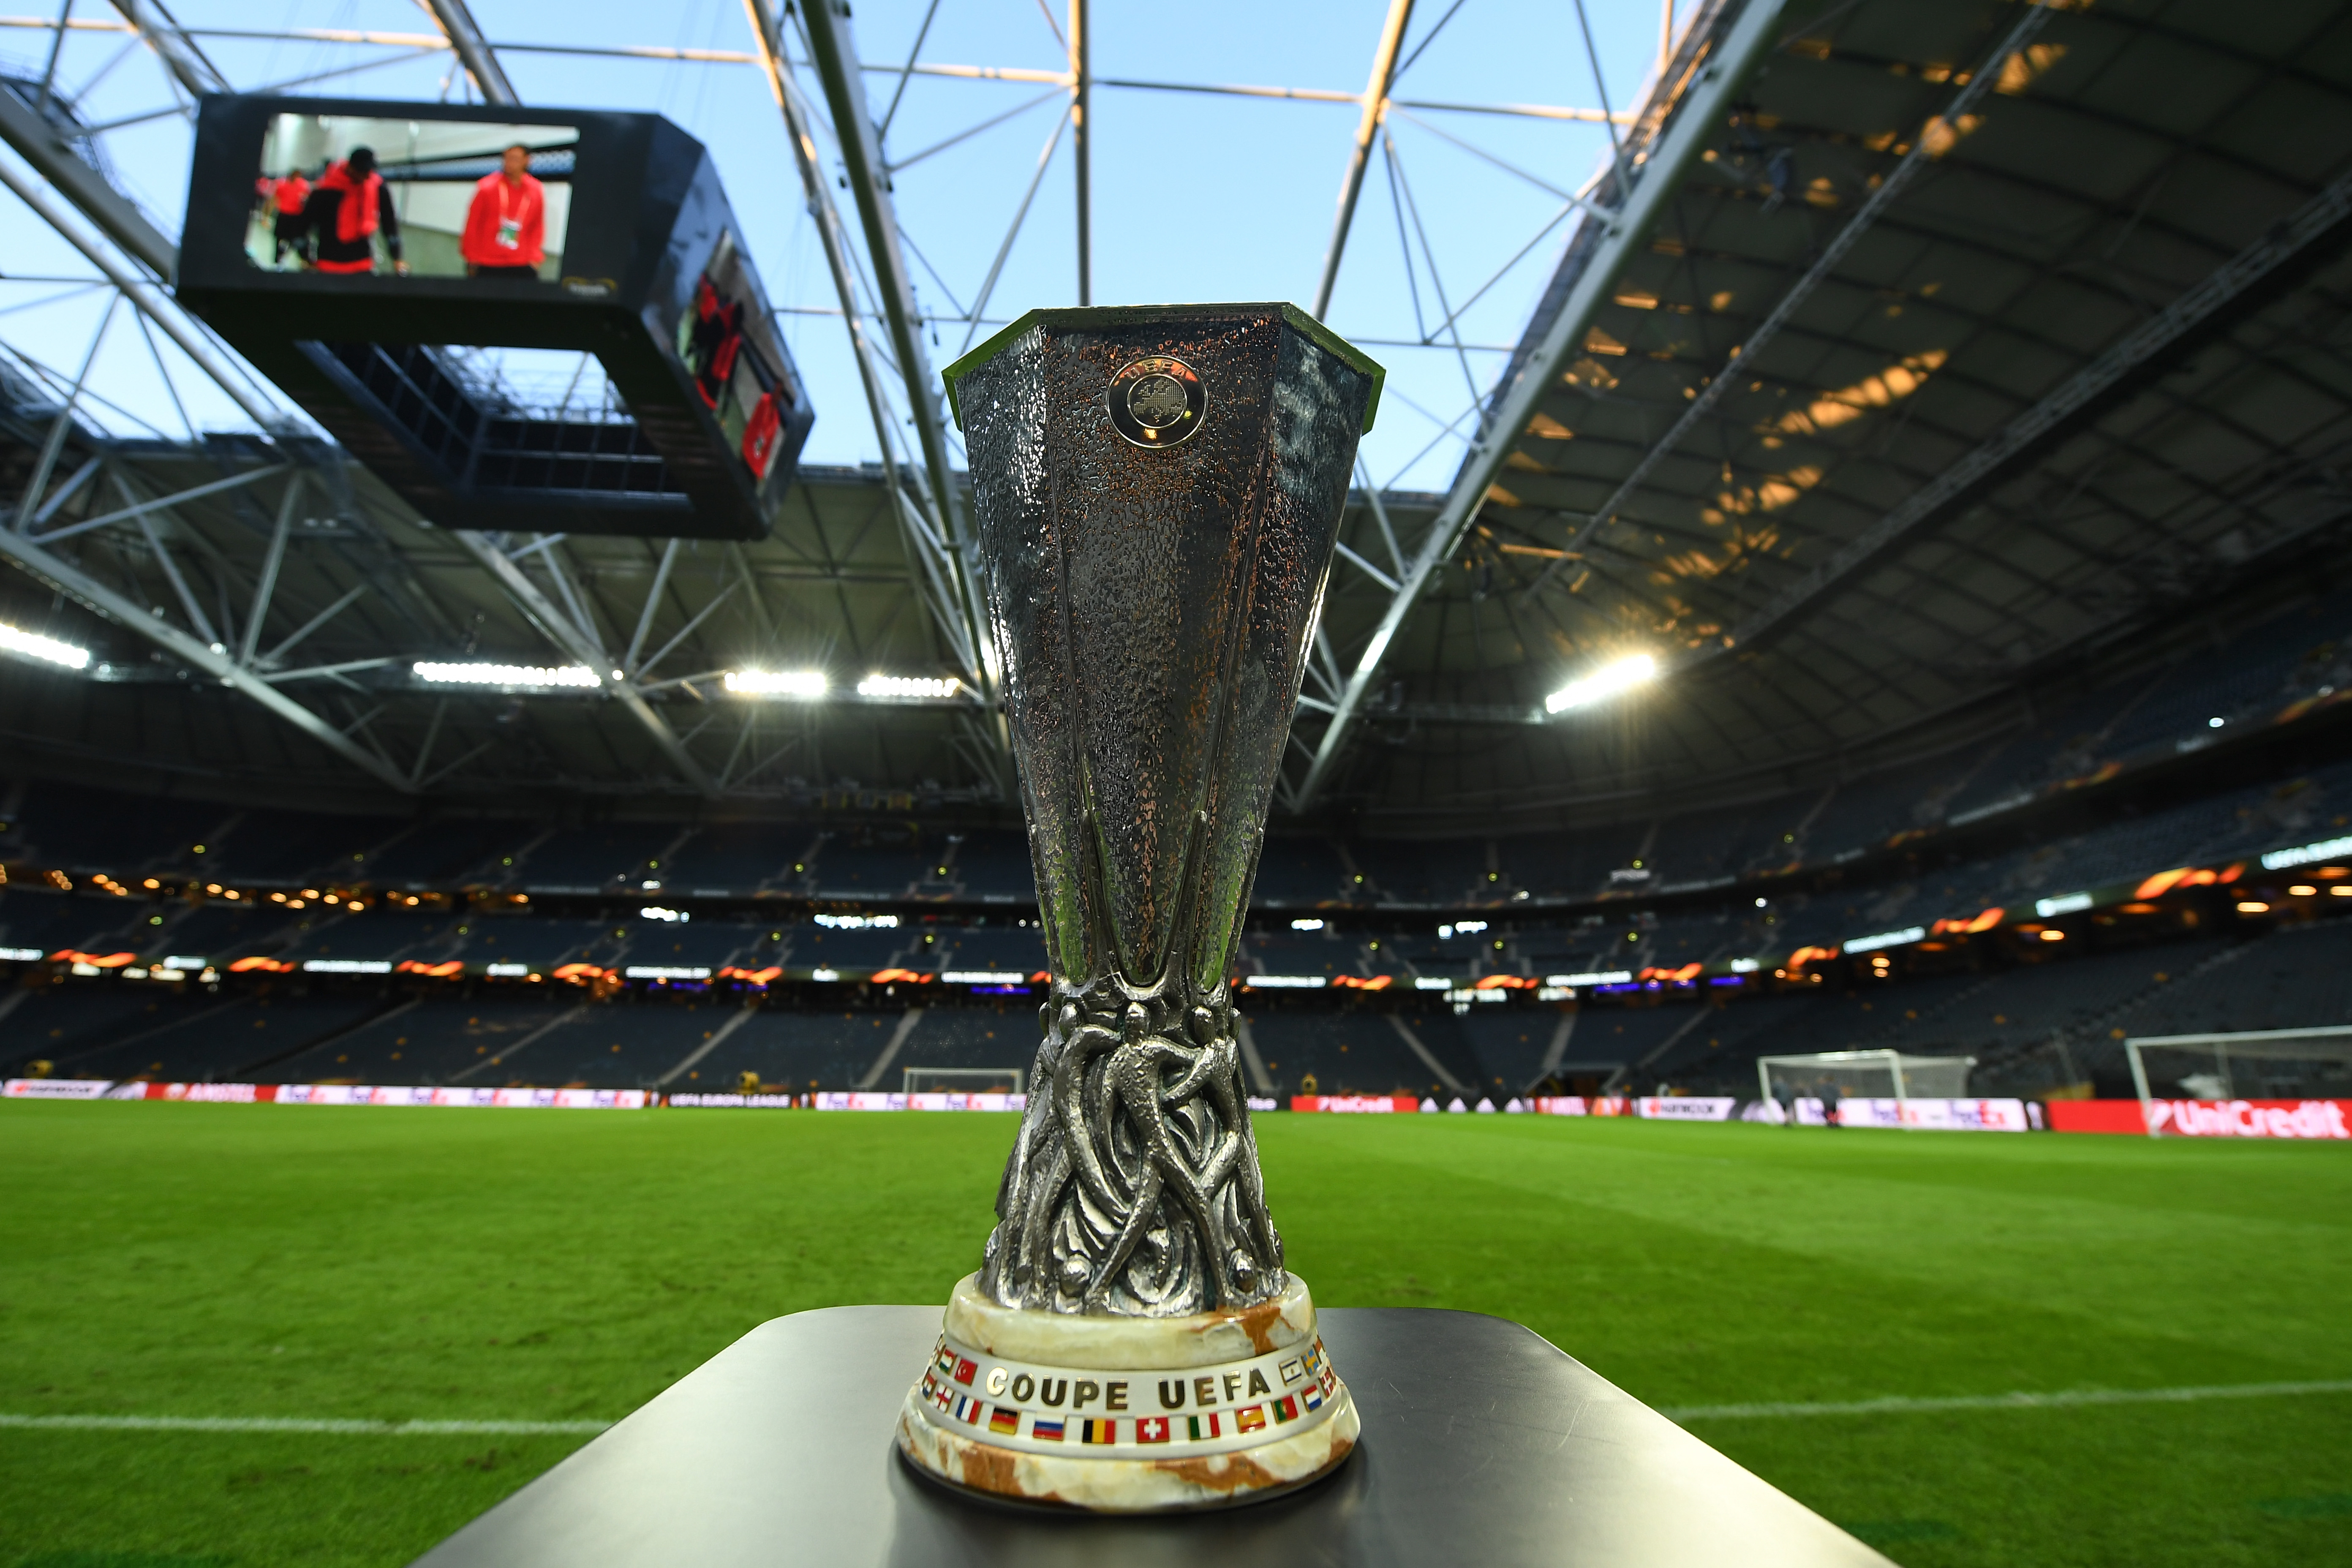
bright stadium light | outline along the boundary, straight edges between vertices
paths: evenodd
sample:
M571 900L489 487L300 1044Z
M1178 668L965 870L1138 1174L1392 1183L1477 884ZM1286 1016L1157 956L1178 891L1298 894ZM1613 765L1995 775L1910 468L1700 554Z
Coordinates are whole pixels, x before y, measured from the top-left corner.
M724 676L724 686L728 691L744 696L768 696L814 700L824 698L830 683L824 671L812 669L786 671L730 670Z
M0 647L17 654L76 669L87 668L90 659L89 650L41 635L26 631L0 621Z
M411 666L414 678L431 684L507 687L567 688L593 689L598 683L594 673L584 667L529 667L507 664L435 661L417 661Z
M869 699L951 700L961 689L961 682L954 678L940 678L890 676L876 673L862 680L856 689L858 695Z
M1656 659L1648 654L1639 654L1617 661L1550 694L1545 700L1546 712L1556 715L1563 711L1590 705L1654 679L1657 672Z

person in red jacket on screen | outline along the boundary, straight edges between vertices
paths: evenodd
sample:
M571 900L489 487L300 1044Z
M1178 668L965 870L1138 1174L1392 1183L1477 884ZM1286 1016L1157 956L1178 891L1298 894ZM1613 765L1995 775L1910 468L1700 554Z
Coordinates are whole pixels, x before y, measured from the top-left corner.
M361 275L373 273L375 263L373 241L380 232L397 275L406 276L410 269L404 258L397 214L371 148L355 147L344 162L331 163L307 197L302 215L302 227L315 236L314 268L329 274Z
M303 214L312 185L299 169L291 169L281 178L273 180L264 174L257 183L257 193L270 207L273 216L275 246L274 263L282 266L289 247L299 261L304 256L303 237L305 231Z
M461 240L461 251L469 277L534 279L544 257L545 195L543 184L528 172L529 149L518 143L504 149L501 170L480 180L475 188Z

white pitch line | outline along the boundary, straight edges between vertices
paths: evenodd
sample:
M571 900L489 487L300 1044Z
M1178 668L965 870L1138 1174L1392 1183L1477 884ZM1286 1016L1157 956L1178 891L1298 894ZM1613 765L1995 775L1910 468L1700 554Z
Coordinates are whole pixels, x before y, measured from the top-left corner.
M1967 1410L2011 1410L2200 1401L2352 1393L2352 1379L2126 1390L2082 1389L2046 1393L2021 1392L1985 1395L1935 1397L1891 1396L1842 1403L1760 1403L1671 1408L1661 1412L1676 1422L1710 1419L1760 1419L1882 1414L1909 1414Z
M1937 1397L1888 1396L1864 1401L1759 1403L1669 1408L1661 1413L1678 1422L1711 1419L1757 1419L1973 1410L2018 1410L2352 1393L2352 1379L2128 1390L2082 1390ZM435 1420L389 1421L365 1419L74 1415L38 1415L0 1413L0 1428L68 1430L176 1431L253 1434L289 1433L372 1436L597 1435L611 1427L605 1421Z
M74 1415L38 1415L0 1413L0 1428L254 1433L289 1433L387 1436L494 1435L596 1435L613 1425L606 1421L424 1420L399 1422L358 1419Z

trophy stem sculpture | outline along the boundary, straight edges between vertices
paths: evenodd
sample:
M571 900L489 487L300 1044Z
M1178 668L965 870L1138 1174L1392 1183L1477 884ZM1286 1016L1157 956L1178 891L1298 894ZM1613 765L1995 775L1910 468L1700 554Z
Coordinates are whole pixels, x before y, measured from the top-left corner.
M1028 826L1052 979L1028 1103L1005 1170L981 1269L955 1287L939 1346L901 1411L898 1446L919 1468L978 1492L1097 1510L1166 1510L1250 1500L1308 1483L1345 1460L1360 1429L1352 1401L1325 1356L1307 1286L1289 1272L1266 1205L1240 1063L1229 972L1337 537L1357 443L1375 410L1382 370L1294 306L1249 304L1034 310L945 372L967 444L992 637Z

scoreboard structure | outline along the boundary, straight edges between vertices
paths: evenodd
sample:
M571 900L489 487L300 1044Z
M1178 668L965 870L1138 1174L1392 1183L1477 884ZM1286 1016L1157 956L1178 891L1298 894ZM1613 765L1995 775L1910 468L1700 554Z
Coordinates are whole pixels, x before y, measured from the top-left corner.
M178 297L432 523L451 528L752 540L766 536L791 482L814 415L706 148L658 114L224 94L201 102L177 284ZM553 350L593 356L602 377L575 375L562 394L519 388L478 350Z

